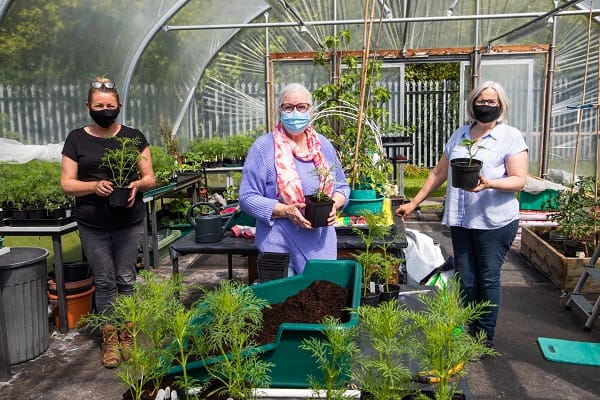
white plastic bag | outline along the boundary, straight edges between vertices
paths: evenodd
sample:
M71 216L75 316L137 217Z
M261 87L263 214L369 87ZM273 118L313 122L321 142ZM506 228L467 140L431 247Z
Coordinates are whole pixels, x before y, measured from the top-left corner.
M405 229L407 240L407 247L405 250L405 255L407 274L407 280L408 284L417 284L433 270L445 262L440 246L435 244L431 237L418 231L410 229Z

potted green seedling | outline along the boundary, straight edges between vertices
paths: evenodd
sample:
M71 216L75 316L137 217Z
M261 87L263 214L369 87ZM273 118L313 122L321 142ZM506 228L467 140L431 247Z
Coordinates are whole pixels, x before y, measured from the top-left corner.
M385 224L385 219L382 214L365 214L364 217L367 223L366 230L361 227L354 227L353 231L360 239L364 247L362 251L353 254L357 261L361 264L363 269L362 280L361 304L376 304L379 302L380 292L377 287L374 278L380 275L380 271L385 260L380 251L377 251L377 246L385 236L389 229Z
M108 148L101 159L101 166L107 169L109 173L110 180L113 184L113 191L110 196L109 200L112 207L122 207L127 206L129 197L131 190L128 186L130 182L139 176L138 162L141 158L141 154L139 148L139 139L126 137L114 137L109 140Z
M358 330L357 328L343 329L340 320L328 315L322 322L324 339L315 336L303 339L300 345L301 349L311 352L312 357L316 359L317 366L322 375L321 377L311 375L307 378L315 398L324 398L328 400L341 399L345 398L347 384L350 379L353 359L360 351L355 340Z
M454 278L450 278L445 286L441 287L429 293L418 293L417 298L423 303L421 308L408 310L409 318L417 330L418 338L410 347L412 359L418 361L421 378L434 384L435 394L435 400L452 400L458 392L459 379L454 379L467 373L466 367L468 363L485 355L498 355L495 351L485 345L486 337L484 332L479 332L477 336L472 336L462 328L468 325L486 313L488 308L492 306L489 302L480 302L463 305L461 290L459 281Z
M486 148L480 145L476 145L477 140L467 139L463 139L458 145L466 147L469 157L452 159L450 163L452 170L452 187L468 190L475 188L479 182L479 176L482 166L482 161L475 158L476 154L482 149Z
M334 203L333 199L327 194L326 190L327 186L333 182L333 171L336 167L323 168L325 167L314 168L314 174L319 177L319 185L313 194L305 196L305 218L311 222L313 228L328 226L327 225L328 218Z
M191 314L179 299L178 295L183 289L180 279L175 275L169 279L163 279L153 272L142 270L140 274L141 279L135 283L135 290L131 296L118 296L113 305L113 310L112 314L102 313L92 313L82 317L77 324L95 329L107 324L122 328L124 321L128 321L128 329L132 338L132 346L127 349L122 349L126 359L116 369L116 374L128 387L132 399L142 399L144 392L149 391L154 397L160 386L161 382L170 367L173 360L181 363L182 359L177 346L168 346L164 344L171 340L172 334L177 339L181 339L182 334L176 322L181 320L184 314ZM192 336L194 332L185 332Z
M359 317L361 329L360 341L369 347L372 351L362 351L357 355L355 365L353 369L353 378L365 396L361 398L376 400L403 399L412 392L412 374L407 365L407 357L414 345L416 328L410 319L410 315L406 308L402 306L397 302L383 302L377 307L361 305L355 312Z

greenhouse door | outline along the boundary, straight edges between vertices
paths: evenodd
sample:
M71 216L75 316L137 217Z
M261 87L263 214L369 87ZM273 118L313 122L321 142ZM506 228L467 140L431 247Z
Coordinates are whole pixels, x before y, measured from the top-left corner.
M509 57L501 59L494 57L494 59L482 59L480 71L480 82L491 80L498 82L504 87L511 101L511 106L508 118L508 123L520 129L524 134L533 133L534 127L541 127L541 103L537 103L542 99L540 88L543 88L543 76L538 77L538 84L534 84L534 57ZM469 92L468 84L470 80L471 70L468 62L461 62L461 69L461 108L460 113L463 121L467 121L465 106L466 98ZM533 94L539 90L537 97Z

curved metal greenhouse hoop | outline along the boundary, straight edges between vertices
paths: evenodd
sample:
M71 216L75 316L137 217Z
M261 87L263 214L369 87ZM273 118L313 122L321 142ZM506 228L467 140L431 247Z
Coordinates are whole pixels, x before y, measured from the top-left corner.
M313 107L313 117L312 121L313 123L319 119L334 116L348 118L358 122L358 107L347 101L338 99L334 100L332 99L320 103ZM379 126L371 120L364 117L364 114L362 123L370 129L374 134L377 145L383 155L384 150L381 138ZM335 101L338 105L330 107L324 106L332 101Z

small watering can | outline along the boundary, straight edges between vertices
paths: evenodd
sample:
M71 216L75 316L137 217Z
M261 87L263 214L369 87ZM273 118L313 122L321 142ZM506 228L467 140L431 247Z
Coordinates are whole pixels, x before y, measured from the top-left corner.
M188 221L195 229L195 241L198 243L211 243L221 241L227 226L235 214L235 212L231 213L227 218L223 218L219 213L219 209L211 203L205 202L200 202L193 205L188 209L187 216ZM204 208L205 206L210 207L215 214L194 215L194 210L201 207Z

